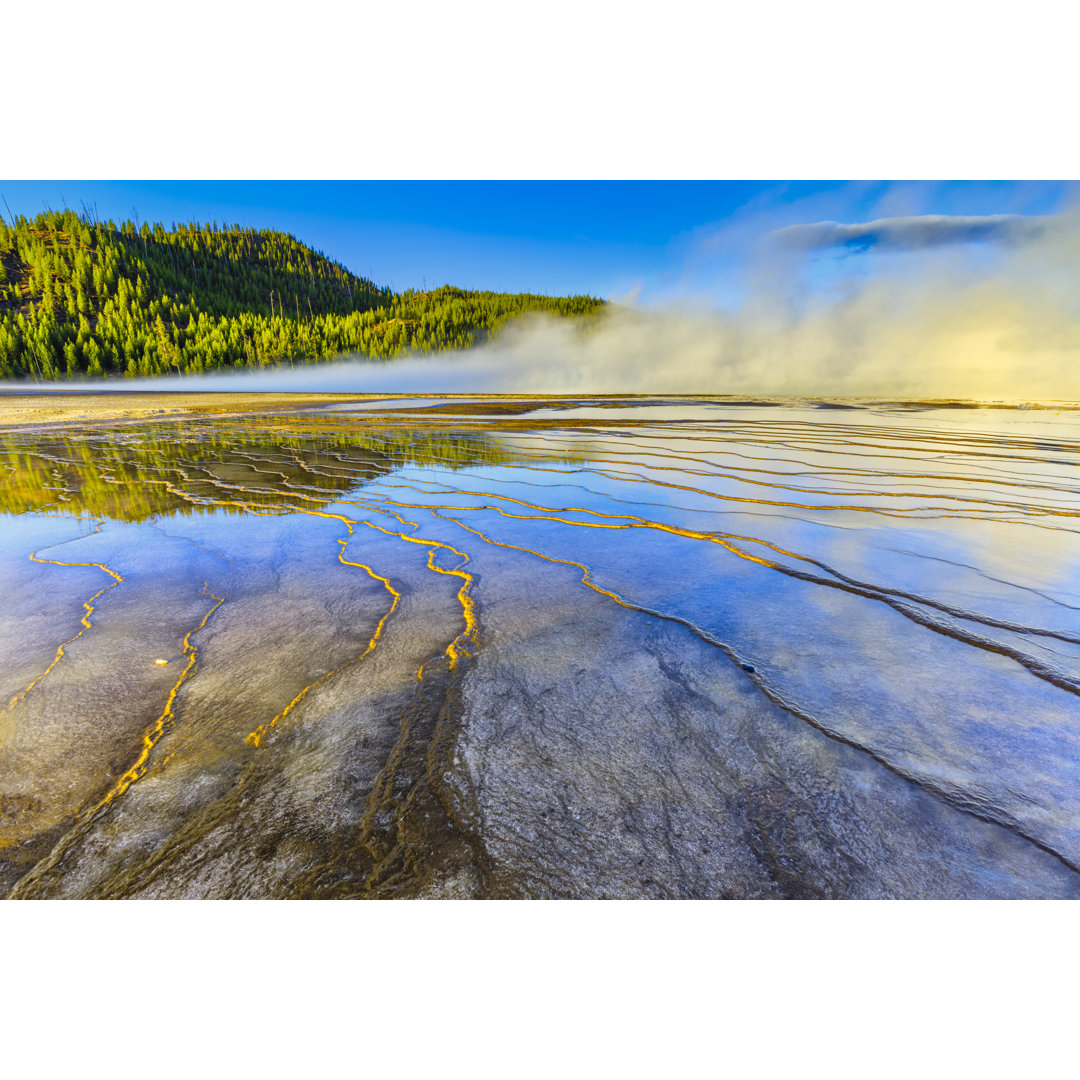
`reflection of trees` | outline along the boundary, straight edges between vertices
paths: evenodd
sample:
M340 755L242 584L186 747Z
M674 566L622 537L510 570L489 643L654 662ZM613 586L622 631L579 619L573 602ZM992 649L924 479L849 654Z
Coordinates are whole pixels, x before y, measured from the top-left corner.
M329 503L359 485L407 465L439 466L453 469L484 464L513 464L523 457L486 432L365 428L362 432L304 430L271 418L258 418L241 430L205 421L165 432L127 429L85 434L15 434L0 438L0 461L5 471L0 497L0 511L15 514L48 510L134 522L175 513L195 514L214 508L243 513L246 507L276 509L302 498L305 506Z

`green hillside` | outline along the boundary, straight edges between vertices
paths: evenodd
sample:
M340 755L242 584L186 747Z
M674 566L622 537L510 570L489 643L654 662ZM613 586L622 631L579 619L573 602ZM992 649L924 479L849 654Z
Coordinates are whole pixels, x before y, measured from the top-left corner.
M170 226L95 221L86 214L48 211L32 220L16 216L13 225L0 221L0 378L59 379L89 375L149 376L325 360L349 351L386 359L411 348L421 352L468 347L490 336L507 320L529 311L582 318L598 312L604 302L593 298L471 292L447 286L428 292L393 292L351 272L288 235L278 232L194 224Z

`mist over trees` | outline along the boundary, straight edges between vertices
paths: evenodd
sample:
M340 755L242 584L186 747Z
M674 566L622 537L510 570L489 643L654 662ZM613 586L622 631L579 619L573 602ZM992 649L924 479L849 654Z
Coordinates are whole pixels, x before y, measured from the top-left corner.
M583 319L599 311L605 302L588 296L562 297L468 291L452 287L396 293L358 276L284 233L212 224L174 224L98 221L87 212L49 210L32 219L16 216L13 224L0 220L0 379L27 377L43 381L85 376L146 377L326 360L348 351L384 360L409 349L430 352L469 347L491 337L508 320L530 311Z

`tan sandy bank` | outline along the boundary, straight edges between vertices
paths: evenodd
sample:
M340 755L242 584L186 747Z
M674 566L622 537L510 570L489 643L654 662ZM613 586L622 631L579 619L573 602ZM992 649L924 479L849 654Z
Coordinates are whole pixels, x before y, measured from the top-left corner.
M381 399L387 395L355 394L187 392L137 391L116 392L104 391L69 393L60 391L0 392L0 430L65 424L110 421L163 420L193 414L230 414L261 413Z
M369 393L140 391L89 390L76 392L42 389L12 391L0 390L0 431L79 424L177 420L192 414L230 416L330 409L344 421L352 411L349 406L389 409L400 414L419 413L434 417L446 412L491 417L535 412L546 407L560 410L588 405L595 409L611 410L621 406L705 404L760 407L800 405L809 408L908 412L941 409L1010 409L1068 411L1080 410L1079 402L1063 402L887 401L872 399L784 399L764 397L751 399L729 395L579 395L473 393L443 394L417 393Z
M0 391L0 431L61 425L169 420L195 414L229 416L329 409L344 406L370 406L391 408L398 413L422 412L433 416L446 411L485 415L525 413L547 405L553 408L580 406L585 400L599 407L653 400L639 395L622 395L601 400L574 395L549 395L469 393L448 396L417 393L341 393L130 391L99 390L75 392L42 389L30 391ZM349 409L339 415L343 421L349 418Z

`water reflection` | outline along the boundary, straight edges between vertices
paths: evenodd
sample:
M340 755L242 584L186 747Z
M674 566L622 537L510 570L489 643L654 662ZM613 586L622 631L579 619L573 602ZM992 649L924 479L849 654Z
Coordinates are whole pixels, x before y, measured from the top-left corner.
M822 410L808 406L564 404L454 402L383 409L6 436L0 553L8 595L0 640L0 875L14 896L1075 896L1080 894L1080 578L1075 540L1080 429L1071 413L911 408Z
M0 512L17 514L45 510L133 522L176 513L199 514L216 507L242 513L255 506L275 510L283 500L302 494L331 500L367 480L411 464L453 469L514 460L508 449L482 433L377 431L365 433L308 432L298 425L284 425L261 419L238 429L225 423L193 422L179 431L171 427L141 431L91 431L77 435L8 435L0 438L0 456L5 470Z

